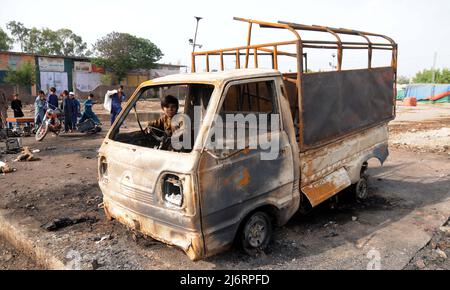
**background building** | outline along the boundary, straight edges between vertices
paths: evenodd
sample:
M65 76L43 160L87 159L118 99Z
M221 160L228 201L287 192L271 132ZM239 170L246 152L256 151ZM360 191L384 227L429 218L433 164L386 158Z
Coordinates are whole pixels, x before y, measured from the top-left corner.
M55 87L58 94L64 90L74 91L78 95L82 97L91 93L97 96L101 96L105 94L107 90L118 87L113 75L103 68L93 65L89 58L77 57L55 56L51 56L23 53L0 51L0 91L3 91L7 96L11 96L16 90L16 86L12 84L8 84L4 81L9 68L16 69L24 63L29 62L34 66L36 73L36 85L28 87L19 87L19 93L24 103L32 103L39 90L43 90L47 93L51 87ZM180 65L162 64L158 64L157 69L130 71L120 83L125 89L125 93L129 95L143 82L152 79L172 74L180 73L185 66Z

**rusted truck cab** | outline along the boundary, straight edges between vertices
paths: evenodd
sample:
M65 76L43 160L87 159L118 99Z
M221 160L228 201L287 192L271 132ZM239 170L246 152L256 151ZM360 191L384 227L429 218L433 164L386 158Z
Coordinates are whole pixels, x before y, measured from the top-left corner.
M198 259L218 252L231 245L244 219L255 210L262 208L273 214L279 224L283 224L297 211L299 204L299 193L294 183L299 181L298 149L288 102L282 95L282 76L277 70L249 69L214 73L201 73L169 76L144 83L129 100L125 109L108 134L99 151L99 182L104 198L104 206L107 216L117 220L160 241L177 246L186 252L191 259ZM135 133L139 134L139 128L131 129L133 120L125 118L133 115L134 106L148 89L181 86L188 87L198 95L199 91L194 89L205 85L211 94L202 96L209 101L201 107L207 108L202 115L193 148L188 152L159 150L131 141ZM233 105L240 96L234 93L244 87L262 94L258 105L271 115L287 117L277 120L277 129L270 132L272 140L278 139L282 153L266 161L260 160L263 149L257 148L216 149L207 147L207 138L215 125L212 120L225 109L234 114L238 108ZM201 104L199 98L186 91L184 113L189 113L189 103ZM182 194L179 205L170 202L170 196L175 190ZM120 127L125 125L130 133L121 133ZM254 109L247 103L247 109L256 110L256 102ZM129 134L130 139L124 139Z
M106 216L165 243L179 247L194 261L221 252L238 241L248 253L264 250L269 242L273 226L282 226L298 211L311 209L334 196L347 187L353 186L357 198L363 199L368 195L366 172L368 159L377 158L382 164L388 156L388 122L395 117L395 94L397 45L391 39L381 35L351 30L286 23L271 23L245 19L236 19L249 23L249 35L247 45L242 47L192 53L192 73L168 76L143 83L130 98L108 133L99 151L98 172ZM153 100L163 99L170 94L180 100L178 115L183 117L180 128L183 137L178 145L172 137L168 147L166 135L154 135L152 121L159 117L149 113L160 107ZM307 58L302 50L308 47L325 48L338 50L338 63L336 71L322 72L309 72L305 65ZM292 41L250 45L252 25L291 31L297 38ZM368 68L355 70L342 70L342 50L346 48L368 50ZM339 39L335 42L302 40L298 33L301 29L331 33ZM371 57L375 49L392 50L391 66L373 67ZM279 56L287 56L296 60L297 72L281 73L278 68ZM338 34L349 34L363 37L367 43L340 41ZM259 57L268 55L272 57L272 69L258 68ZM235 70L225 70L225 55L235 56ZM211 73L209 57L219 57L219 68ZM197 57L206 57L204 72L198 72ZM373 43L368 36L387 38L389 43ZM283 45L295 47L295 53L282 50ZM254 68L248 68L252 57Z

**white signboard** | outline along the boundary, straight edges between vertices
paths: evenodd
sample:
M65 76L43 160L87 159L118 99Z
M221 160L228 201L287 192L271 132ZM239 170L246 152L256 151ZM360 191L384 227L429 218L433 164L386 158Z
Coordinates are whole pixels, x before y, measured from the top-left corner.
M42 72L64 72L64 59L62 58L52 58L40 57L38 58L39 64L39 70Z
M91 72L92 70L92 66L90 62L74 62L74 71L79 72Z
M98 73L81 72L77 71L74 74L74 81L76 89L83 92L90 92L94 90L101 84L101 80L102 74Z
M40 75L41 86L41 90L42 90L47 93L50 89L51 87L55 87L58 95L63 91L68 89L68 78L67 73L53 72L41 72Z

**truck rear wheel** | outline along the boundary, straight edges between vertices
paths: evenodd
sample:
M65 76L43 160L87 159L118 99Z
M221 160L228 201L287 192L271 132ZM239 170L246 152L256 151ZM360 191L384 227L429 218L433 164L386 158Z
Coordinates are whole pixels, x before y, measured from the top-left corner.
M367 199L368 195L368 176L366 175L362 175L360 179L354 186L354 191L357 201L363 201Z
M270 241L272 233L272 225L270 217L266 213L261 211L257 211L250 215L242 228L241 241L242 247L247 254L254 255L266 249Z

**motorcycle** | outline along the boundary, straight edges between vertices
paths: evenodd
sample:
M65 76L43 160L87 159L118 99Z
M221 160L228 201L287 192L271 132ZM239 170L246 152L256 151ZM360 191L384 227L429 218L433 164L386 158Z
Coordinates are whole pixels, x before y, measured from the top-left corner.
M62 126L62 111L58 108L54 109L48 108L46 111L44 118L41 124L36 131L35 139L38 141L42 141L45 137L49 131L50 131L57 135L61 132Z
M58 108L53 109L49 107L46 111L44 118L41 125L38 128L35 133L35 137L37 141L42 141L45 137L49 131L54 133L55 135L59 135L63 128L64 116L63 112ZM82 133L91 134L96 134L102 130L101 123L94 122L91 118L86 118L84 121L76 125L76 130Z

